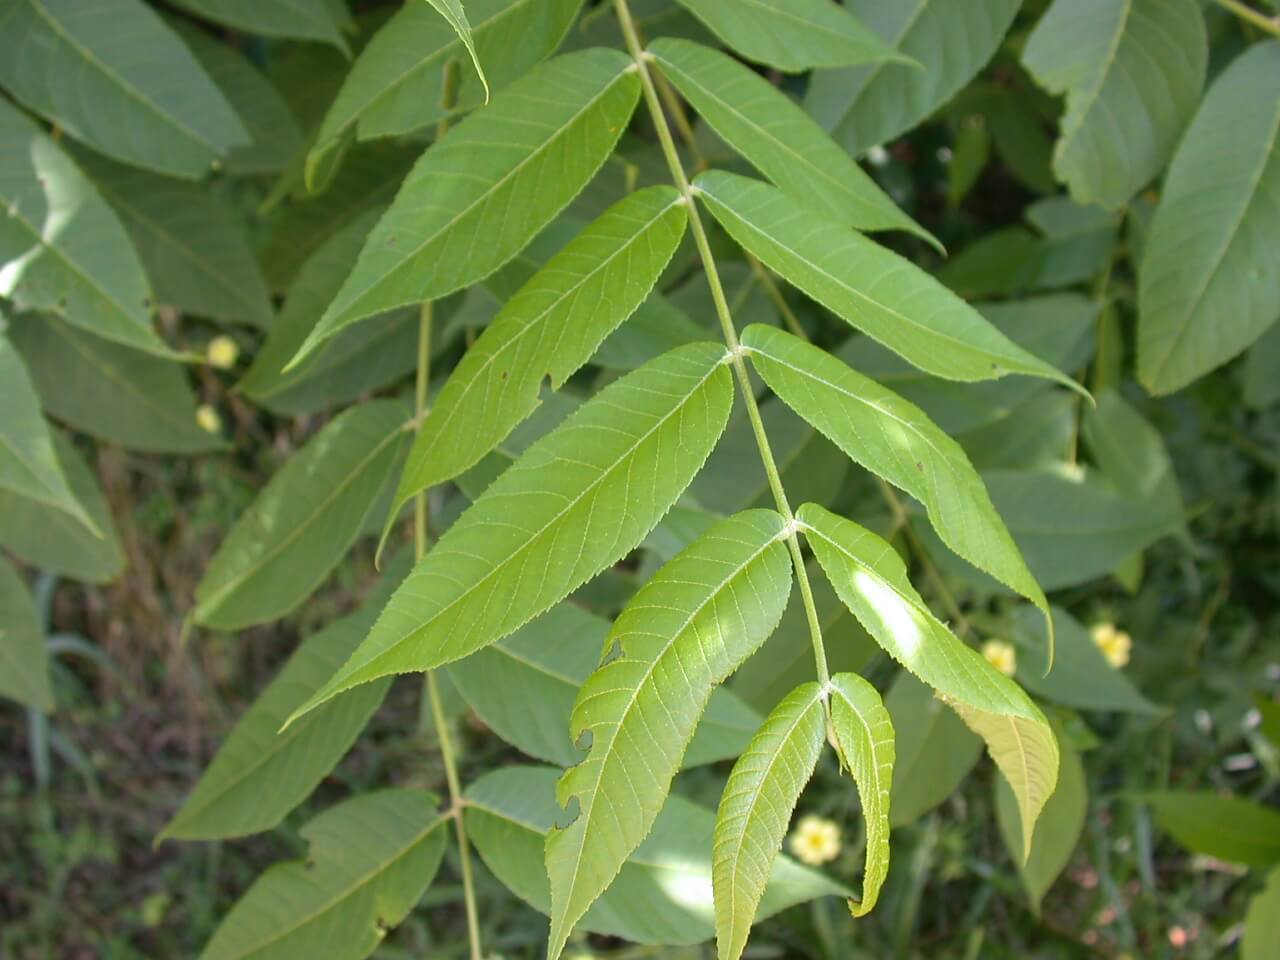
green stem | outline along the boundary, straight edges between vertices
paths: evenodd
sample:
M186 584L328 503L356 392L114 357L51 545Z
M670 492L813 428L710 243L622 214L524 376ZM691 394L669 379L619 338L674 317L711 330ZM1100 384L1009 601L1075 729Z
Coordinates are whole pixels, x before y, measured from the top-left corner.
M687 205L691 231L705 270L725 342L731 353L730 362L738 382L776 507L788 524L787 544L790 551L809 625L818 680L825 686L830 680L819 620L791 508L786 497L763 423L706 231L693 198L693 191L681 162L626 0L615 0L615 7L628 49L636 64L646 102L671 174Z
M456 830L471 960L482 960L481 939L469 843L462 814L462 791L452 742L443 712L435 671L426 671L423 693L428 700L436 731L450 799L450 813ZM429 301L421 305L419 329L417 373L415 383L415 416L420 428L426 411L427 393L430 374L430 351L433 315L433 303ZM426 554L429 507L425 490L414 497L414 561L421 561Z
M1280 36L1280 17L1268 17L1238 0L1216 0L1218 5L1273 36Z

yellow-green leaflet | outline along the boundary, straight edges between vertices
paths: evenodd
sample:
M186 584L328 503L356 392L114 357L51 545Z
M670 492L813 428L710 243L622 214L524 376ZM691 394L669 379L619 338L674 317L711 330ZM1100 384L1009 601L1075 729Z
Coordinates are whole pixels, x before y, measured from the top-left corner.
M1000 673L975 650L962 643L930 612L907 578L905 565L892 546L868 530L815 504L805 504L796 512L807 539L838 595L889 654L939 694L986 743L988 751L1012 788L1017 801L1023 830L1024 854L1029 850L1036 819L1057 784L1059 755L1057 740L1040 710L1014 681Z

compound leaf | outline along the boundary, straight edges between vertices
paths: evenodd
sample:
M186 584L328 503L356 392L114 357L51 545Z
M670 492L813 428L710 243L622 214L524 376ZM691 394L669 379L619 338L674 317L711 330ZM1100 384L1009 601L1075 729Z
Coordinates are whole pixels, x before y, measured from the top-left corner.
M392 598L366 640L337 674L294 715L294 719L344 690L389 674L431 669L459 659L507 635L622 558L643 540L693 479L725 427L734 393L723 346L698 342L670 352L609 385L559 426L529 447L448 530Z
M618 615L605 649L619 654L599 668L581 688L570 723L575 740L590 731L591 745L585 760L565 773L556 789L562 807L577 799L577 815L571 823L547 836L546 860L552 895L550 958L558 958L574 925L614 879L628 857L644 839L662 807L698 721L714 688L763 643L778 623L790 593L790 561L784 541L786 522L771 510L741 512L715 525L659 570Z

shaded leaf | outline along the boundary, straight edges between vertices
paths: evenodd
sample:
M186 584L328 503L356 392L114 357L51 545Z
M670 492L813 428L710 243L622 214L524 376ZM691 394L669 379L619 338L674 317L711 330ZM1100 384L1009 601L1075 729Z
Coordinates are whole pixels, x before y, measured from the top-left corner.
M1148 502L1159 509L1176 514L1183 513L1183 503L1177 477L1161 434L1115 390L1109 388L1098 393L1095 406L1083 410L1081 433L1090 452L1105 476L1123 497L1136 501Z
M234 389L274 412L297 416L348 403L368 391L385 385L416 369L419 328L418 310L406 309L391 311L344 331L323 344L298 365L283 372L352 267L369 232L384 210L376 207L332 233L304 263L290 285L284 305L247 370Z
M390 679L370 684L317 710L281 734L280 727L289 714L344 661L364 636L390 592L407 571L408 563L395 563L357 612L336 621L303 642L231 730L180 808L157 836L157 842L166 838L201 840L243 836L271 829L308 796L348 750L386 694Z
M55 708L40 617L32 597L21 577L9 562L0 555L0 695L45 712L50 712Z
M892 61L848 69L814 72L804 105L849 153L859 155L874 146L892 140L927 117L964 87L995 53L1021 4L1021 0L912 0L890 4L878 0L847 0L844 7L900 54L926 65L923 70Z
M1023 831L1015 798L1006 781L999 779L994 782L996 816L1002 837L1016 864L1033 911L1038 917L1044 896L1068 864L1082 832L1088 808L1088 794L1084 770L1078 753L1064 738L1060 738L1061 762L1058 786L1046 804L1034 832L1029 852L1024 856L1022 845Z
M311 956L337 960L359 960L371 954L389 929L401 923L435 877L447 842L446 819L436 810L437 798L423 791L403 788L383 790L361 796L330 808L306 824L299 832L310 845L308 858L275 865L262 874L226 916L201 955L201 960L230 960L249 957L266 960Z
M727 45L748 59L794 74L815 67L843 67L886 60L912 62L896 52L845 10L828 0L677 0Z
M605 652L618 651L583 684L573 710L570 733L576 742L591 732L590 752L557 785L557 801L565 807L576 797L578 814L571 823L549 834L545 853L552 894L551 958L558 956L575 924L615 877L625 861L649 832L713 689L756 649L776 627L790 592L790 562L783 539L786 524L773 511L751 511L721 521L668 563L622 609L606 642Z
M174 0L175 4L201 17L248 33L316 41L329 44L345 52L348 45L342 35L343 24L335 15L335 6L327 0L274 0L265 3L260 0Z
M815 553L839 595L884 649L932 688L983 738L991 755L1016 795L1024 831L1024 850L1029 848L1035 823L1057 780L1058 743L1042 713L1016 683L997 671L980 654L963 644L929 611L908 580L904 563L888 543L861 527L814 504L804 504L796 514Z
M9 335L25 359L45 412L74 428L130 449L166 453L196 453L226 449L225 441L198 426L196 418L197 401L180 365L87 334L53 316L28 314L13 319Z
M328 110L307 160L307 180L313 191L329 181L349 140L401 135L422 129L453 113L473 108L486 99L476 72L465 70L447 81L450 64L467 55L460 37L428 4L417 0L403 5L372 38L361 53ZM502 89L556 49L582 6L582 0L468 0L476 56L486 67L494 91ZM452 103L445 103L447 90Z
M188 179L201 178L231 148L249 143L248 134L229 104L185 46L150 7L138 0L10 0L0 18L0 82L15 98L75 138L123 162Z
M78 155L79 162L124 223L146 271L157 300L189 313L238 324L269 328L273 315L269 291L249 244L246 228L202 187L128 167L83 152Z
M0 408L5 412L0 421L0 488L49 508L63 512L91 529L95 526L71 488L56 455L52 438L42 415L38 396L23 360L5 333L0 328Z
M571 241L511 298L451 373L413 445L397 488L391 519L415 493L456 476L474 464L538 406L538 391L545 378L557 390L590 358L607 334L624 321L646 298L669 261L684 232L688 212L674 187L649 187L627 196Z
M1280 812L1245 799L1207 792L1170 791L1144 794L1140 798L1154 809L1158 825L1191 851L1224 860L1256 866L1266 866L1280 861Z
M15 494L0 490L0 544L32 566L45 572L90 583L104 583L117 577L125 567L124 554L105 498L92 471L65 436L56 432L52 437L57 459L75 498L93 522L94 531L64 512Z
M1134 685L1125 673L1111 665L1094 643L1086 629L1065 610L1054 606L1053 615L1057 639L1056 656L1051 670L1047 667L1043 622L1031 609L1023 607L1015 611L1013 638L1018 647L1018 678L1028 690L1040 697L1078 709L1120 711L1152 715L1164 713L1164 708L1147 699Z
M1074 585L1108 573L1127 558L1181 527L1182 516L1145 501L1136 501L1117 495L1098 483L1048 470L988 471L982 475L994 505L1007 526L1037 581L1048 591Z
M713 881L718 953L721 960L736 960L742 955L775 858L779 852L799 796L812 776L826 738L825 688L813 681L796 688L771 712L732 769L718 806L713 845Z
M928 687L905 670L901 670L884 698L895 732L895 767L891 793L890 824L895 827L909 826L948 798L975 766L982 753L982 740Z
M1138 374L1144 385L1157 395L1172 392L1227 361L1260 337L1280 319L1280 269L1273 254L1280 244L1280 94L1280 41L1274 40L1250 47L1215 80L1178 147L1164 183L1164 191L1151 222L1138 271Z
M807 208L799 207L779 190L761 182L717 171L701 174L694 183L699 197L735 240L789 282L924 371L961 382L993 379L1008 373L1023 373L1074 385L1070 379L1010 341L977 312L913 264L841 224L822 219Z
M435 668L497 641L547 609L638 545L691 481L725 426L733 393L723 346L701 343L673 351L611 384L528 450L488 488L450 528L393 597L364 643L332 679L295 713L296 717L344 690L384 675Z
M1111 210L1122 206L1162 168L1198 102L1204 81L1208 49L1203 16L1195 0L1054 0L1028 39L1021 59L1038 82L1054 94L1066 94L1066 108L1054 154L1054 171L1079 203L1099 203Z
M55 310L73 324L106 338L156 354L171 353L151 327L149 285L123 225L85 176L50 138L5 100L0 100L0 295L11 298L19 308Z
M850 673L835 674L831 680L831 725L843 764L850 772L858 789L866 830L865 868L862 899L848 902L854 917L864 916L874 908L889 868L890 802L895 759L895 737L891 718L875 688L859 675Z
M712 862L713 813L677 794L670 795L645 842L629 858L609 890L598 899L581 919L580 928L626 939L637 943L669 946L698 943L714 937ZM514 766L487 773L467 789L465 817L468 831L485 863L511 891L545 915L550 909L549 885L543 861L544 839L562 814L555 800L555 782L561 771L551 768ZM847 890L783 855L775 859L770 881L756 916L761 920L795 904L830 895L847 895Z
M775 393L857 462L922 502L938 534L956 553L1034 602L1049 617L1047 600L1025 564L1012 537L992 505L982 481L959 445L940 430L917 408L822 350L784 331L755 324L744 331L741 342L748 351L752 365Z
M910 232L937 245L937 241L894 204L872 179L803 110L767 80L725 54L686 40L660 39L648 47L665 76L721 138L784 191L827 216L863 230L898 229Z
M1269 960L1274 952L1275 944L1280 943L1280 868L1273 868L1267 876L1265 887L1251 898L1245 917L1240 960Z
M464 699L493 732L531 757L568 767L581 758L569 735L570 718L578 690L596 667L611 622L567 603L561 603L508 637L444 668ZM726 688L715 690L683 760L686 768L738 756L762 720L761 716Z
M437 299L487 276L518 253L578 193L611 152L639 97L639 83L626 56L614 50L590 50L559 57L530 71L434 144L413 168L390 209L371 234L355 268L300 352L300 357L340 329L363 318L405 304Z
M398 401L382 400L351 408L325 426L275 474L221 542L196 590L195 622L214 629L233 630L285 616L306 599L343 556L358 535L388 481L405 434L406 411Z

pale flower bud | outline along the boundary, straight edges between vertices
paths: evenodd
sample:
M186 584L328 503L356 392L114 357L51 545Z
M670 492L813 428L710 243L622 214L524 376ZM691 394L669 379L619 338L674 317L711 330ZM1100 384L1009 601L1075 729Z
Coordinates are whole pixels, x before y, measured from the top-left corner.
M1007 676L1014 676L1017 666L1017 658L1016 651L1013 645L1007 642L999 640L990 640L983 644L981 651L984 658L1001 673Z

